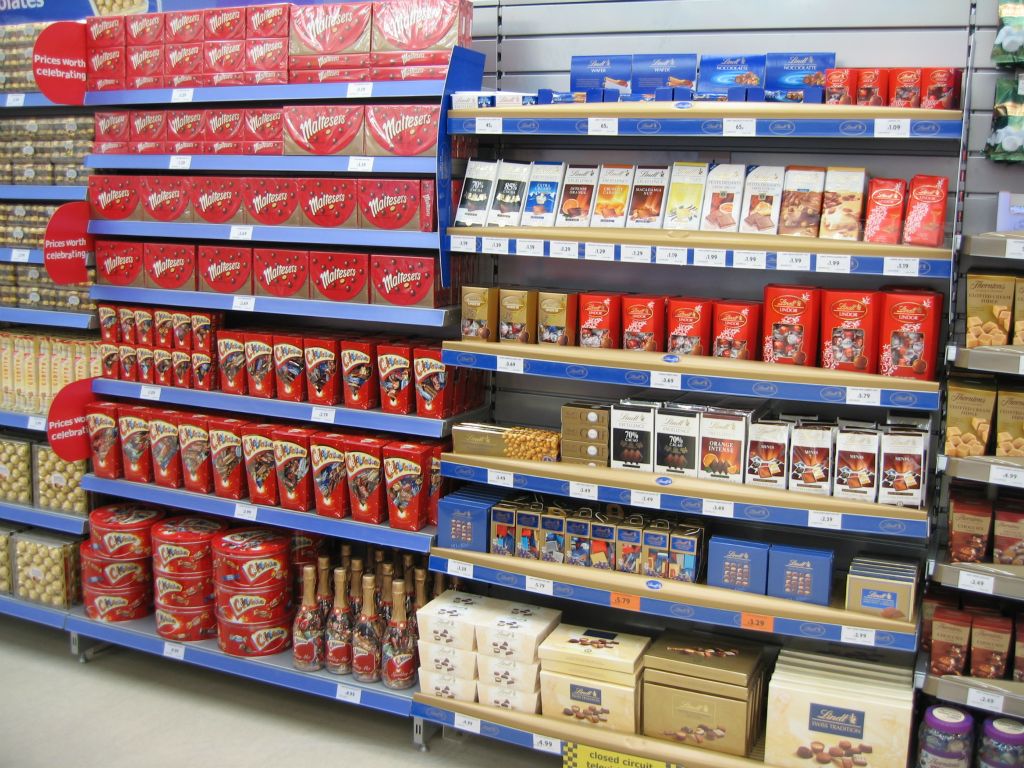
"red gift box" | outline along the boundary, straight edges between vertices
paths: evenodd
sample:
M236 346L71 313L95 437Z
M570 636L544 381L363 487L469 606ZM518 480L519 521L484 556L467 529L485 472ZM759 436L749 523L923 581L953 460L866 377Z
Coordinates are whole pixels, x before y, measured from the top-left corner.
M959 107L962 70L955 68L923 68L922 73L921 96L921 107L928 109L954 109Z
M191 245L164 243L146 243L144 247L144 264L146 273L147 287L184 290L196 290L195 262L195 246Z
M251 294L253 290L252 267L252 248L229 246L199 246L197 253L199 280L198 291L231 294Z
M290 71L289 76L289 82L295 84L326 83L355 82L364 82L370 79L368 68L355 68L353 69L335 69Z
M696 298L669 298L667 304L667 352L684 356L710 354L711 317L713 313L713 303L710 299Z
M191 177L169 176L152 174L141 177L141 186L142 220L162 222L191 222L193 217L190 197L191 185Z
M949 183L948 178L939 176L915 175L910 181L903 235L903 244L936 247L941 247L945 238L945 223Z
M173 349L173 314L169 310L161 309L154 309L153 340L153 344L154 348Z
M370 260L371 294L370 303L403 306L420 306L435 307L444 304L437 262L431 257L387 255L371 255Z
M317 72L350 71L354 69L361 69L366 71L368 76L368 69L370 61L370 55L366 53L332 53L328 54L310 54L288 55L288 66L290 74L299 75L304 75Z
M125 86L125 77L122 76L114 77L94 75L89 75L87 78L86 90L92 92L119 90L124 90Z
M245 140L245 119L246 109L219 109L207 111L205 140L209 142L224 141L240 141Z
M126 27L126 45L133 46L163 44L165 28L164 15L160 13L148 13L125 17Z
M208 176L193 178L191 200L195 221L220 224L231 223L244 223L246 216L242 202L241 179L226 177Z
M441 457L444 452L452 450L450 437L440 441L429 441L431 450L430 499L429 497L428 520L430 525L436 526L438 522L438 504L441 497L448 492L448 482L441 476Z
M248 394L255 397L273 398L275 394L275 378L273 370L273 337L272 333L256 332L249 332L244 335L244 344Z
M825 104L851 105L855 102L859 70L852 68L831 68L826 70L824 83L825 93Z
M92 461L93 473L99 477L110 479L116 479L122 477L122 458L117 416L118 405L111 403L94 402L85 405L85 424L90 443L90 453Z
M243 395L247 394L247 372L244 341L245 333L240 331L222 330L217 333L217 351L219 379L221 390L230 394Z
M206 126L205 122L207 111L200 109L167 110L166 117L166 140L171 141L204 141Z
M285 509L303 512L309 511L313 505L312 480L309 457L310 440L315 433L311 428L285 427L273 430L274 450L280 506Z
M277 506L278 500L276 466L274 451L273 431L277 428L271 425L250 423L242 427L242 451L244 459L249 498L255 504Z
M193 338L192 335L192 316L191 312L181 311L175 311L171 313L172 333L172 348L178 350L191 351Z
M153 342L153 327L154 323L153 310L148 307L135 307L134 310L136 339L138 344L152 346Z
M207 9L204 14L204 40L211 41L244 40L246 31L246 10L243 6L238 8Z
M888 289L883 291L880 318L880 346L879 373L883 375L934 381L937 373L936 356L938 345L942 306L942 296L936 293L921 291L895 291Z
M360 155L363 150L363 126L364 106L319 104L313 105L284 106L283 111L283 137L287 154L330 155Z
M287 84L288 80L288 76L286 70L278 70L274 71L264 71L256 72L248 71L244 73L244 80L246 85L272 85Z
M204 11L200 10L166 12L164 16L165 22L165 43L190 43L204 40Z
M392 442L383 448L383 465L390 527L401 530L418 531L428 524L429 514L430 480L432 447L424 444Z
M245 468L242 452L242 438L243 430L250 425L248 421L224 417L208 417L208 430L213 484L215 496L239 501L246 496Z
M153 354L153 383L162 386L173 386L174 382L173 375L173 357L170 349L154 347Z
M145 283L145 277L143 269L143 244L139 242L131 242L96 240L94 248L96 264L97 283L102 284L142 287Z
M432 231L433 223L428 202L421 199L421 185L418 180L374 178L376 179L359 179L357 195L361 228L372 229Z
M149 408L144 406L117 406L118 431L120 439L124 479L145 484L151 482L153 477L149 435Z
M245 41L244 70L248 72L278 72L287 73L288 63L288 40L284 38L252 38Z
M142 110L130 112L130 141L136 142L147 141L163 141L167 136L167 117L168 113L162 110Z
M164 65L164 45L140 45L126 47L126 67L125 74L127 78L158 77L162 78Z
M412 344L397 342L392 343L381 343L377 345L377 363L381 405L381 410L386 413L409 414L414 411L415 403L412 397L413 387L411 387L413 350Z
M134 344L122 344L118 346L119 363L118 378L123 381L129 381L134 382L138 380L137 358L136 349Z
M154 383L154 356L152 347L145 345L136 345L136 352L137 380L141 383L145 383L150 384Z
M581 347L601 348L610 349L618 347L621 336L620 330L622 297L618 294L610 293L580 293L578 301L578 342Z
M385 155L412 156L436 153L437 130L440 117L440 107L436 105L368 105L365 110L365 122L364 153L371 156Z
M304 219L299 223L325 227L358 227L358 217L353 216L356 208L356 181L352 179L328 178L297 179L298 201Z
M811 286L770 284L765 286L763 308L763 342L762 359L767 362L813 366L817 365L818 325L820 317L820 289Z
M759 359L759 347L758 338L760 330L761 303L744 301L715 301L713 307L711 356L735 359L754 360Z
M245 110L243 126L245 139L251 141L282 141L283 131L283 113L281 108L253 108Z
M205 74L241 73L245 70L246 52L246 40L227 40L223 41L204 42L203 47L203 65Z
M277 395L277 399L295 402L301 402L305 400L305 391L306 377L304 359L303 337L296 335L275 335L273 337L273 356Z
M169 43L164 46L165 55L164 60L164 76L202 76L204 65L204 42L188 42L186 43ZM202 83L201 79L197 82Z
M258 248L253 250L253 268L255 276L255 294L262 296L273 296L285 298L309 298L308 273L309 257L307 251L302 251L272 248Z
M129 142L95 142L93 145L93 154L128 154L130 146Z
M204 86L208 87L231 86L246 85L246 74L241 71L234 71L232 72L216 72L204 74Z
M921 104L921 91L922 69L918 68L890 68L888 76L889 83L889 94L888 107L918 108Z
M381 51L371 52L369 58L370 64L376 67L389 67L430 66L449 65L452 54L451 50L433 50L431 51Z
M176 349L171 351L171 380L170 385L180 388L187 389L192 389L192 367L191 352L188 350L182 350Z
M309 272L310 298L331 301L347 301L361 303L368 303L368 286L369 258L366 254L311 251L309 255Z
M96 112L94 116L95 136L96 142L125 142L130 140L130 120L131 114L128 110L118 112Z
M244 154L247 146L250 142L238 141L228 141L205 142L206 154L218 155L222 154L235 155Z
M89 49L97 48L122 47L126 45L127 38L125 20L125 16L106 16L102 17L86 17L86 44Z
M856 105L865 106L884 106L888 105L889 83L889 70L884 68L860 68L858 72Z
M182 484L182 475L178 429L178 424L181 414L175 410L153 408L150 412L149 429L150 449L153 462L153 480L156 485L171 488L180 488Z
M167 143L162 141L142 141L138 142L129 142L129 153L142 155L149 154L167 154Z
M254 155L273 155L278 156L283 154L283 142L279 141L255 141L253 142L247 142L243 153Z
M160 75L146 75L142 76L130 76L125 79L125 88L128 90L138 90L163 88L165 83L165 78Z
M343 397L345 407L366 410L376 408L379 404L379 394L376 357L376 342L369 339L344 339L341 343L342 376L344 381Z
M346 467L352 517L354 521L376 524L384 522L386 514L382 473L383 450L388 441L379 438L354 436L343 439L346 453Z
M297 195L298 185L294 179L279 177L258 177L242 179L243 203L250 223L272 226L303 223L302 214L298 207L298 199Z
M90 77L98 79L109 78L122 80L126 77L127 69L127 49L123 47L107 47L90 50L87 57L87 72Z
M173 141L165 142L166 153L176 155L198 155L205 154L205 142L190 140L188 141ZM194 185L194 177L190 183Z
M196 414L182 414L179 420L178 430L183 474L183 484L186 490L209 495L213 488L210 455L208 416Z
M822 347L821 368L870 373L876 373L878 361L876 354L880 300L878 294L868 291L823 290L821 294L821 325Z
M449 50L461 42L466 42L472 6L466 6L459 0L380 0L374 4L372 27L372 50L376 52L389 51Z
M191 331L192 335L191 348L195 351L200 351L212 354L216 347L216 334L223 321L223 314L219 312L213 312L200 310L191 312Z
M869 181L868 187L864 231L864 241L885 244L897 244L900 239L907 185L902 179L890 179L874 178Z
M317 405L337 405L341 399L339 366L340 342L336 337L324 336L304 338L305 367L307 378L307 395L309 403Z
M347 518L349 511L349 492L347 480L345 441L347 436L329 432L316 432L310 440L310 456L312 468L315 508L318 515L338 519Z
M117 306L118 338L122 343L133 344L137 343L134 308L129 306Z
M402 81L425 80L444 80L447 74L448 65L425 65L423 66L371 66L369 71L371 80L378 81Z
M121 175L99 175L90 176L88 182L88 192L92 218L114 220L128 220L136 218L140 197L140 187L135 176Z
M454 393L445 364L441 360L441 349L437 347L419 347L414 350L414 376L416 391L416 412L418 416L433 418L445 418L453 414Z
M117 307L109 304L98 304L97 309L98 323L101 334L101 341L115 344L120 341L120 332Z
M665 347L665 298L660 296L639 296L629 295L621 297L622 315L622 349L629 351L663 351Z
M293 9L289 3L250 6L247 10L247 21L246 38L288 37L290 16Z

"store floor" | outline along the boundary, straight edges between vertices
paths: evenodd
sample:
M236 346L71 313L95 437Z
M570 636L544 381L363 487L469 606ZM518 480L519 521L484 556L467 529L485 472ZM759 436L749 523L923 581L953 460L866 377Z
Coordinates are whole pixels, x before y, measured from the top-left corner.
M499 760L504 768L545 768L559 764L556 758L473 736L449 742L438 734L430 741L430 751L422 755L411 745L412 721L337 703L124 649L112 649L83 665L69 653L68 634L7 617L0 618L0 765L4 768L51 768L60 764L82 768L180 768L185 765L252 766L368 765L425 768L488 766Z

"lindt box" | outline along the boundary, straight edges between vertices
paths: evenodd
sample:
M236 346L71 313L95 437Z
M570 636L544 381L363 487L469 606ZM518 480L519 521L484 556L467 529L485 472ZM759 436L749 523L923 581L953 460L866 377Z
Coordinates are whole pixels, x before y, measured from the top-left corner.
M669 298L667 304L667 327L666 332L668 353L687 356L692 355L700 356L710 353L711 322L713 311L713 302L707 299L677 298Z
M295 427L284 427L273 430L274 453L279 493L279 505L283 508L301 512L308 512L313 505L312 479L310 473L309 448L315 430Z
M713 536L709 541L707 585L765 595L767 583L768 562L770 548L768 544L750 541L743 541L720 536Z
M958 107L960 99L960 90L962 75L962 70L955 68L923 68L922 73L921 96L921 107L928 109L954 109Z
M791 424L783 421L762 421L749 424L748 429L748 440L745 482L749 485L784 489L788 487L790 437Z
M243 430L250 422L233 418L211 416L208 421L208 429L214 490L217 497L239 500L246 497L245 468L241 445Z
M907 185L903 179L892 179L874 178L869 181L868 186L864 227L864 241L885 244L897 244L900 240Z
M308 272L309 254L305 251L270 248L255 248L253 252L253 265L255 294L261 296L274 296L284 298L309 298Z
M143 256L147 287L177 290L196 290L195 254L195 246L184 244L158 243L145 243Z
M382 464L383 460L383 450L388 441L371 437L358 437L353 436L345 439L346 463L352 518L359 522L379 524L385 520L387 513L384 492Z
M246 213L242 203L242 180L236 178L217 176L205 176L192 178L191 201L194 214L194 221L198 223L231 224L245 223Z
M770 284L764 290L763 318L764 324L763 360L767 362L814 366L817 360L820 291L816 287L797 285L784 285Z
M331 301L344 301L358 303L369 303L369 255L360 253L351 253L312 251L309 254L309 274L310 298Z
M822 290L821 295L821 329L822 345L821 364L823 368L870 373L877 373L878 359L876 354L881 298L877 293L865 291Z
M349 493L348 489L344 435L330 432L317 432L310 439L310 458L313 475L314 502L317 515L338 519L346 518L349 513Z
M825 89L825 104L851 105L855 103L857 92L857 83L860 70L851 68L830 68L825 71L824 85Z
M442 292L440 284L440 274L436 260L430 257L391 255L374 255L370 256L370 304L389 304L399 306L420 306L435 307L441 305L446 297Z
M791 434L790 473L790 490L831 496L833 477L836 427L810 423L795 425Z
M369 338L350 338L341 341L341 372L344 383L343 394L345 407L366 410L376 408L379 404L379 391L376 359L377 353L376 342Z
M544 642L558 626L562 615L560 610L534 606L498 603L498 611L476 625L476 642L478 658L491 657L525 663L532 663L538 661L538 652Z
M277 479L273 434L276 426L264 424L248 424L242 428L242 447L249 498L254 504L276 506L278 502Z
M275 394L275 378L273 370L273 334L265 332L251 332L244 335L244 347L248 394L255 397L273 398Z
M665 299L661 296L644 296L626 295L621 298L623 335L622 349L629 351L639 351L656 352L664 349Z
M945 224L949 182L948 178L940 176L919 175L914 176L910 181L903 235L903 244L936 247L941 247L945 238Z
M856 104L863 106L884 106L888 104L889 84L889 70L885 68L863 68L858 71Z
M145 283L145 277L143 257L143 243L101 240L96 240L95 251L97 283L109 285L143 287Z
M889 100L888 105L892 107L917 108L921 106L921 90L922 68L889 68Z
M579 298L579 346L585 347L611 349L618 348L621 324L621 306L622 298L619 294L609 293L580 293Z
M191 179L187 177L175 176L150 175L141 178L141 218L145 221L190 223L193 217L190 197Z
M397 104L393 105L367 105L365 109L364 138L364 153L370 156L418 156L436 153L437 125L440 118L440 108L436 105Z
M755 360L759 358L759 350L758 337L762 307L761 302L737 301L716 301L713 305L711 354L716 357L746 360Z
M901 431L893 430L882 434L881 439L878 503L921 509L925 501L924 484L927 467L927 448L930 437L925 433L911 430Z
M936 360L942 301L941 294L926 292L900 292L887 290L881 293L879 374L933 381L936 377Z
M709 406L702 414L701 421L699 479L725 480L736 483L743 483L746 465L747 433L750 417L749 412Z
M836 466L833 492L834 496L859 500L874 503L877 499L879 482L878 463L880 436L877 431L840 428L836 438Z
M615 56L575 56L571 57L570 78L570 91L581 92L590 89L613 89L629 93L632 67L632 57L628 55L619 55Z
M821 605L829 605L831 596L833 561L833 552L829 550L802 548L773 544L770 549L767 588L768 595L782 598Z
M677 474L688 477L698 477L699 455L699 443L702 408L678 403L667 403L659 407L655 415L655 438L654 471L660 473ZM563 425L563 439L566 433Z
M294 155L360 155L363 151L364 106L359 105L314 105L292 106L283 107L283 137L285 144L285 154Z
M537 295L537 343L575 346L576 334L578 323L578 294L553 291L539 291ZM467 305L467 300L471 295L465 291L482 291L481 296L489 296L492 288L468 289L463 286L463 337L467 338L467 328L466 324L467 312L473 311ZM489 339L497 321L496 316L490 327L477 328L476 335L485 340ZM495 306L489 298L484 303L485 312L488 306Z
M357 205L357 182L353 179L331 178L298 179L297 186L298 206L305 220L299 223L323 227L358 227L359 220L355 213Z
M247 395L247 373L245 357L245 333L240 331L220 330L217 335L217 354L219 373L218 378L223 392L230 394Z
M277 399L295 402L301 402L305 400L306 379L304 361L303 337L299 335L287 334L274 334L273 339L273 357Z
M252 249L243 247L199 245L197 252L198 288L199 292L212 292L230 294L253 294L252 259Z
M476 626L488 620L501 609L502 602L486 597L448 590L419 609L417 616L421 641L472 653L476 651Z
M656 403L626 400L621 403L611 405L611 467L653 471L653 453Z
M243 203L249 223L273 226L284 225L299 225L304 223L302 213L298 206L298 184L294 179L279 177L244 178L241 183Z
M307 378L307 396L310 403L320 405L337 405L341 400L339 364L340 348L339 338L330 336L307 336L304 340L305 367Z
M413 396L412 373L413 348L410 344L401 342L377 343L377 363L381 400L381 410L386 413L409 414L416 410Z

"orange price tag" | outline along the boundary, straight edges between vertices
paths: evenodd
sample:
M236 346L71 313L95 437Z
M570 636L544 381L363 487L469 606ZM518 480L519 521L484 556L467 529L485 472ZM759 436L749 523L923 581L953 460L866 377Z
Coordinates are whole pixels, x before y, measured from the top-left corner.
M774 628L774 617L771 616L753 613L742 612L741 617L740 626L745 629L767 632L773 632Z
M611 592L609 603L610 607L615 608L636 611L640 612L641 606L640 596L615 592Z

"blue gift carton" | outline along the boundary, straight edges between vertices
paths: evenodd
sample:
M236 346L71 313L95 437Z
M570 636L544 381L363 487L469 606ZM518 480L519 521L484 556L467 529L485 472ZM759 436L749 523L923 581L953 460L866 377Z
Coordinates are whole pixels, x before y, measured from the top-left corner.
M764 81L765 97L766 101L804 101L806 93L817 93L811 89L823 90L826 70L835 67L835 52L771 52L766 55L765 77Z
M708 576L707 581L708 585L765 595L770 546L759 542L739 540L723 537L714 537L710 540L708 554Z
M779 545L772 545L770 553L767 593L772 596L827 606L830 602L832 582L833 551Z
M514 508L502 505L491 509L490 541L489 545L491 554L510 556L516 556L516 513Z
M692 88L696 85L697 71L697 54L633 54L632 62L631 89L633 93L654 94L659 87L681 87Z
M730 88L739 86L762 87L764 82L766 57L762 55L735 55L723 56L701 55L697 89L700 94L709 94L727 95Z
M615 55L611 56L571 56L570 81L570 91L579 92L591 89L612 89L628 92L631 78L632 55Z
M483 552L488 552L488 534L490 526L490 513L492 508L500 499L502 494L476 491L461 490L440 499L438 503L438 546L444 548Z

